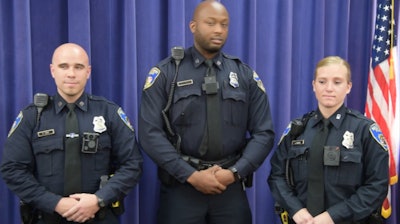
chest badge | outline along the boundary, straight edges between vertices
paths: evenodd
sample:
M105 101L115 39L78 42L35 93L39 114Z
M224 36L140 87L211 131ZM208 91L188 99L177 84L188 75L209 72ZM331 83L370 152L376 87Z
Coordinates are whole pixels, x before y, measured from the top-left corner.
M93 119L93 123L94 127L93 130L98 133L101 133L107 130L107 128L105 124L105 120L103 116L95 116Z
M232 87L237 88L239 87L238 78L237 73L231 72L230 71L229 80L230 80L229 82Z
M347 131L346 131L343 136L343 138L342 145L348 149L353 149L354 147L354 133Z

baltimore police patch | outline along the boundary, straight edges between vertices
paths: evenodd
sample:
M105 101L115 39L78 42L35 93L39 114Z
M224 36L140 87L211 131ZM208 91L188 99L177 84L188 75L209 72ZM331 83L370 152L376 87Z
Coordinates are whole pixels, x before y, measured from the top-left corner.
M147 88L151 87L157 78L160 73L160 70L158 68L154 67L150 70L150 71L147 78L144 86L144 90L148 89Z
M13 123L13 124L8 134L8 136L9 138L12 134L14 132L21 122L23 118L23 114L21 110L18 115Z
M134 131L134 130L129 120L129 119L125 113L122 109L123 108L119 108L117 112L123 122L133 131Z
M375 123L370 126L370 132L373 137L382 147L385 151L388 151L388 146L386 141L384 137L382 132L379 127L376 123Z
M253 78L257 83L258 87L264 92L265 92L265 88L263 84L261 79L260 79L258 75L254 70L253 72Z
M286 135L290 132L291 128L291 126L292 122L290 122L286 129L284 131L279 141L278 145L280 145L280 144Z

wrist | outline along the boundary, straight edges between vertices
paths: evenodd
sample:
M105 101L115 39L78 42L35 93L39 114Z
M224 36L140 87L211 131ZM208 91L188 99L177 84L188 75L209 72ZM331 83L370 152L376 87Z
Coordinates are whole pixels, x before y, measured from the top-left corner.
M104 199L96 195L97 200L97 204L100 209L105 207L106 205Z
M236 182L241 181L242 177L241 179L240 173L239 175L237 168L236 170L236 167L229 167L228 170L230 170L233 174L234 178Z

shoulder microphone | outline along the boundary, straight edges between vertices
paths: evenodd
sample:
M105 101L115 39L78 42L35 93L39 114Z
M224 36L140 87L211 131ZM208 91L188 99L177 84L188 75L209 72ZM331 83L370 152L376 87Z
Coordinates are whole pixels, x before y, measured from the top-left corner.
M36 93L34 96L34 104L37 108L37 124L39 121L41 113L44 108L48 103L48 98L50 97L46 94L42 93Z
M181 61L184 57L184 48L179 46L178 46L171 48L171 57L174 59L176 67L174 77L170 85L170 89L167 103L165 107L161 112L165 123L165 126L170 137L175 138L175 139L173 144L178 152L180 152L180 147L181 139L179 135L175 133L171 126L170 122L168 118L168 112L172 103L173 98L175 90L176 82L178 74L179 66L179 65Z
M178 70L178 67L180 62L184 57L184 48L180 46L176 46L176 47L171 48L171 55L174 60L175 60L176 66L176 70Z

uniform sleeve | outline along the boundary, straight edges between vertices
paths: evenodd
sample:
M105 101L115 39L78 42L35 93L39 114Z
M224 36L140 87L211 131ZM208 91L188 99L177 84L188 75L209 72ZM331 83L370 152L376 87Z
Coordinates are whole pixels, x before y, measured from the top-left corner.
M266 93L263 85L257 74L250 70L250 74L252 72L249 89L249 106L248 125L247 129L250 135L249 141L247 143L242 156L235 165L240 175L245 176L255 171L263 162L272 149L274 142L274 133L272 119L268 97Z
M157 74L152 77L154 81L146 84L142 94L139 117L139 142L143 149L157 165L165 170L179 181L183 183L196 170L180 158L180 156L174 147L170 142L164 129L164 123L161 112L164 108L167 102L167 90L164 88L171 85L166 84L167 80L164 74L160 71L156 70ZM152 74L149 74L149 79Z
M362 162L364 167L364 180L361 186L357 189L355 194L352 195L342 202L335 205L327 209L328 212L334 221L337 222L346 219L359 220L365 218L372 213L381 207L383 201L387 194L389 180L388 173L388 151L381 145L386 143L379 144L382 138L378 139L374 136L370 130L370 126L365 126L363 133L363 139L362 143L363 151L363 158Z
M96 195L102 198L108 204L121 199L126 196L129 192L139 181L142 174L142 167L143 159L138 147L134 130L126 115L121 108L113 107L111 114L112 125L112 157L111 159L113 164L116 169L112 176L109 180L106 185L97 191Z
M270 161L271 165L271 169L270 174L268 178L268 182L272 195L275 200L282 208L286 209L291 217L298 211L304 207L301 202L297 197L292 189L289 185L287 181L286 174L286 162L288 159L288 150L290 138L286 136L275 151Z
M13 127L6 141L3 153L1 168L1 174L5 182L11 191L12 191L18 196L20 200L33 205L39 209L47 212L52 213L61 198L61 196L46 190L46 188L40 184L34 176L35 164L35 158L33 154L31 143L31 137L35 124L35 108L32 107L21 112L22 117L18 124L14 123L18 127Z

